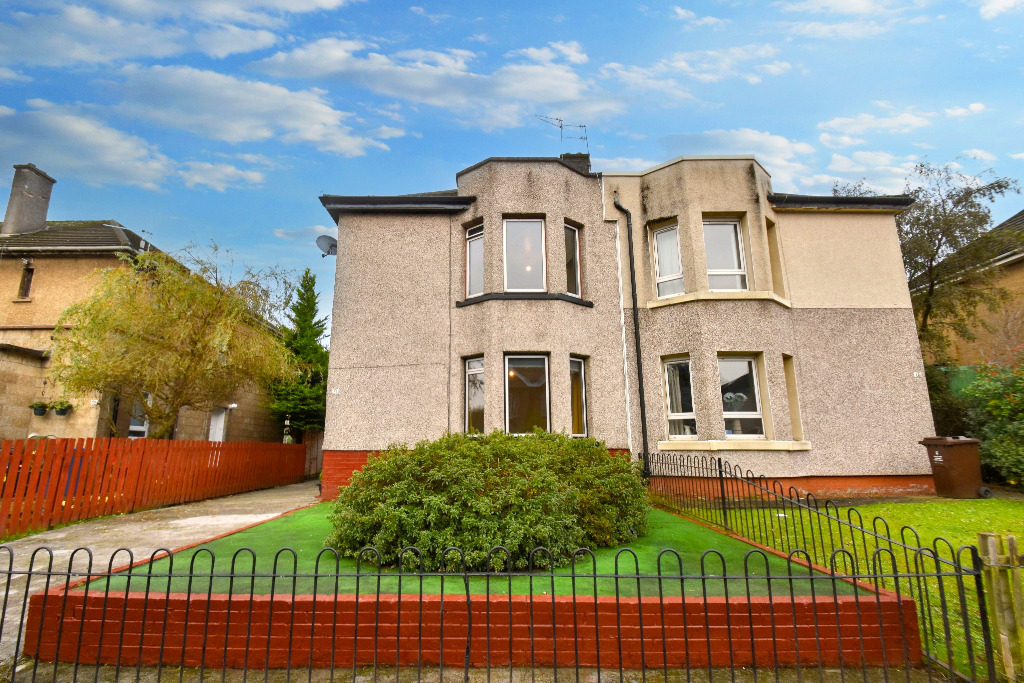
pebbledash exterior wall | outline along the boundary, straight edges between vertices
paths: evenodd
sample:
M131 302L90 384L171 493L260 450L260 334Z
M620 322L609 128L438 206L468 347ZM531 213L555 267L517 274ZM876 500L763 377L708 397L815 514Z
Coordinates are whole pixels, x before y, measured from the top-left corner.
M457 191L400 197L321 197L339 226L334 318L346 323L332 335L323 478L323 498L332 498L373 451L465 429L465 359L484 358L484 431L505 428L505 355L532 354L548 357L551 430L571 431L569 356L585 359L587 434L638 455L644 452L633 327L627 221L616 200L631 213L649 452L715 455L758 473L791 481L801 489L822 492L932 489L926 452L916 441L933 431L920 351L893 217L906 203L891 197L876 202L773 194L768 174L753 157L679 158L641 173L590 173L588 159L488 159L457 174ZM504 219L542 218L545 226L546 293L528 299L504 292ZM738 354L755 361L765 435L756 439L727 436L718 372L718 357ZM747 281L746 291L710 291L705 253L703 222L729 220L740 225ZM682 357L689 360L697 434L687 439L669 439L663 363ZM658 299L654 273L653 231L677 224L685 294ZM484 295L466 300L466 229L483 227ZM567 296L564 223L579 228L582 279L581 297Z

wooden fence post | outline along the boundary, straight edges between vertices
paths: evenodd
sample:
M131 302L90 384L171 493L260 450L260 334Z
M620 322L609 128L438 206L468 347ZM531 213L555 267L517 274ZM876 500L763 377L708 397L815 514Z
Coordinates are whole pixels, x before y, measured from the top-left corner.
M1024 558L1019 551L1015 536L1007 536L1005 550L1002 537L998 534L980 532L978 536L980 553L984 565L983 576L990 617L993 623L993 647L1001 657L1003 666L1000 677L1013 682L1024 679Z

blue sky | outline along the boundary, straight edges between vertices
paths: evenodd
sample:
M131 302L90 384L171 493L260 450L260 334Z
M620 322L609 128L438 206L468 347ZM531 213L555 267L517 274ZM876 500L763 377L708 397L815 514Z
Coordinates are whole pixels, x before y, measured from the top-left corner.
M113 218L167 250L212 238L242 259L294 268L311 265L328 300L334 259L321 259L312 242L331 222L316 197L328 194L395 194L452 188L456 171L489 156L553 156L561 152L557 129L536 119L537 114L586 124L595 170L638 170L683 154L754 153L772 174L775 191L828 194L834 181L864 179L881 191L898 192L915 161L956 162L969 174L992 168L997 175L1024 178L1024 0L784 0L777 2L628 3L562 2L475 3L330 0L37 0L31 3L0 0L0 164L9 183L11 164L33 162L58 179L51 204L50 219ZM1015 195L996 204L992 217L999 222L1024 207L1024 197ZM563 151L581 151L580 143L569 141Z

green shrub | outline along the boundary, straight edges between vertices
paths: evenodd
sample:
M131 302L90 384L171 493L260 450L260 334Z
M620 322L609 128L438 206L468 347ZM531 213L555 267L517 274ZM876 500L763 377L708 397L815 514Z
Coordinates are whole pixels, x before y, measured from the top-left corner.
M1008 364L988 364L981 366L974 382L965 389L965 393L980 401L986 420L980 434L982 440L981 451L983 464L995 470L1011 484L1018 484L1024 480L1024 352Z
M528 569L531 551L540 546L550 552L556 566L568 563L577 548L620 545L646 533L649 508L646 487L628 456L612 456L602 442L539 432L526 436L511 436L498 431L486 436L448 435L438 440L420 442L413 447L395 446L372 456L347 488L342 488L330 518L334 530L324 544L354 558L366 545L377 548L385 565L396 565L402 549L411 546L421 550L423 570L460 567L458 553L444 551L455 546L463 551L467 568L504 570L510 557L512 569ZM535 553L533 567L550 567L546 552ZM413 554L402 555L403 568L414 566ZM488 567L488 552L501 545L509 552L494 551Z

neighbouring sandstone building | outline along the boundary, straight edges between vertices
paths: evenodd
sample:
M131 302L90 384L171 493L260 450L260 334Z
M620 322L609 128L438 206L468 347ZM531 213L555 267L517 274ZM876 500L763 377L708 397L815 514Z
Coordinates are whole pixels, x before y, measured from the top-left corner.
M30 436L80 437L145 436L149 425L133 415L133 408L112 395L70 396L75 407L63 417L50 410L39 417L28 406L34 402L52 403L64 394L47 379L48 351L58 318L66 307L88 297L97 281L93 276L97 269L122 266L118 254L137 255L155 247L114 220L47 221L49 198L55 180L32 164L17 165L4 221L0 226L0 334L0 439L23 439ZM265 409L266 396L259 390L241 391L233 403L207 411L182 410L173 438L222 441L281 440L281 426Z
M768 172L752 157L682 157L638 173L592 173L586 154L556 158L491 158L457 173L455 190L403 196L322 196L321 201L339 227L323 481L325 498L345 484L370 453L394 442L413 442L460 430L530 432L534 427L597 438L635 454L708 454L811 491L930 490L929 460L917 440L933 432L924 373L894 219L912 201L907 197L837 197L774 194Z

